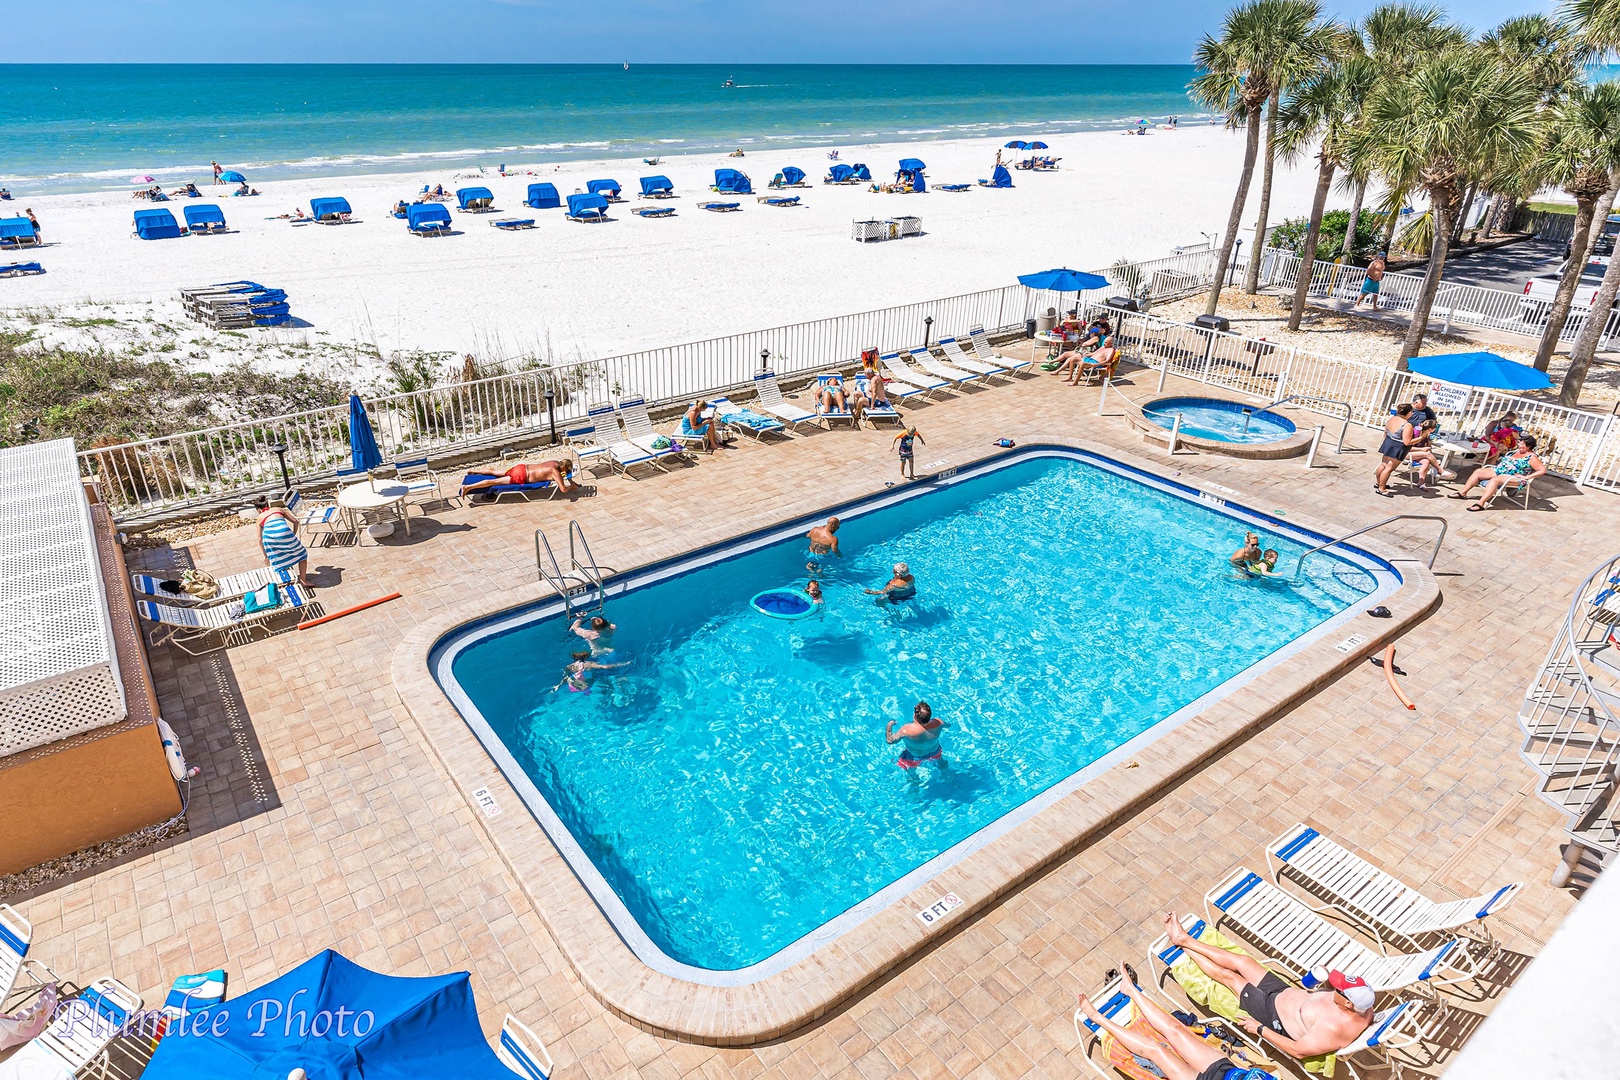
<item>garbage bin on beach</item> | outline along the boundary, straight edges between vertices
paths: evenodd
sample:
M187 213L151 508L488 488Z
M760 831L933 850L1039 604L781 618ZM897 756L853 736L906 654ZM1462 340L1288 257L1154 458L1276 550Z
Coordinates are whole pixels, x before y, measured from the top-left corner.
M1055 308L1049 308L1037 316L1036 327L1037 332L1050 332L1054 330L1058 321L1058 316Z

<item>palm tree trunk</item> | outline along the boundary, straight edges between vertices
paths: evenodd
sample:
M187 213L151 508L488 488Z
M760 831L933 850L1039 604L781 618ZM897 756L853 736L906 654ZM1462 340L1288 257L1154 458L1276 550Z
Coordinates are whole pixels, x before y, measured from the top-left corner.
M1455 245L1460 239L1477 192L1477 183L1469 185L1460 208L1455 217L1451 242Z
M1386 218L1380 244L1378 250L1388 253L1390 252L1394 234L1400 219L1399 206L1397 205ZM1397 201L1404 204L1404 199Z
M1620 288L1620 258L1611 258L1589 316L1571 352L1570 363L1561 388L1559 402L1566 407L1577 407L1586 376Z
M1260 126L1260 114L1258 109L1250 110L1247 121L1245 157L1239 183L1222 241L1215 277L1206 304L1206 314L1212 315L1216 312L1239 228L1248 190L1252 181L1254 166L1258 153Z
M1534 361L1536 369L1546 372L1567 320L1574 295L1586 261L1577 254L1585 251L1594 215L1594 206L1590 200L1578 198L1578 209L1571 239L1571 255L1560 278Z
M1277 86L1273 91L1267 104L1266 139L1259 207L1252 250L1244 281L1244 292L1251 294L1258 292L1261 261L1266 236L1275 154L1275 135L1281 88Z
M1425 277L1397 363L1397 370L1408 370L1408 361L1420 351L1426 331L1429 317L1441 280L1445 259L1450 247L1451 228L1455 211L1449 200L1431 198L1431 209L1435 216L1433 241Z
M1320 235L1322 218L1335 170L1334 164L1326 157L1319 155L1319 174L1306 235L1287 328L1294 331L1299 328L1309 288Z
M1354 253L1355 238L1358 227L1359 219L1367 188L1366 181L1357 184L1350 211L1345 239L1340 253L1342 257L1348 258Z
M1602 235L1603 229L1612 210L1617 197L1620 193L1620 171L1611 176L1610 186L1596 204L1593 219L1595 227L1589 231L1583 264L1590 260L1595 243ZM1572 255L1575 249L1571 248Z

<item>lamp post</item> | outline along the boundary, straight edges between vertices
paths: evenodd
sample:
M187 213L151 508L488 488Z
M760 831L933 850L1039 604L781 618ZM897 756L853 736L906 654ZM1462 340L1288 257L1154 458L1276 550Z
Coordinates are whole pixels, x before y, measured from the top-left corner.
M283 495L290 491L290 480L286 460L288 448L285 444L279 442L266 448L277 456L283 483Z
M555 402L555 394L553 389L549 387L544 390L544 396L548 417L550 433L550 445L554 445L558 442L557 437L554 406Z
M925 334L922 348L926 351L930 348L931 330L931 326L934 320L931 316L926 316L924 320L925 326Z
M1232 258L1228 268L1228 279L1226 283L1229 287L1233 282L1237 264L1240 257L1241 249L1243 242L1242 238L1234 241L1234 248Z
M762 374L768 370L768 364L770 353L768 348L762 348L760 354L761 363L760 372Z

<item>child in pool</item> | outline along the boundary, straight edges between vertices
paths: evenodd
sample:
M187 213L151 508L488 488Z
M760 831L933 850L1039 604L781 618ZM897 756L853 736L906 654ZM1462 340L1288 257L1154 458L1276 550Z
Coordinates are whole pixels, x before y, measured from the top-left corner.
M617 668L628 666L628 662L623 662L607 664L599 663L591 659L592 654L587 650L571 652L571 662L565 669L564 679L553 689L558 691L565 685L573 692L590 693L593 677L588 672Z
M1273 549L1265 549L1259 561L1246 563L1244 567L1249 573L1260 576L1274 576L1275 568L1279 557L1277 551Z
M804 591L811 598L813 602L819 605L825 602L821 586L818 581L811 579L807 584Z

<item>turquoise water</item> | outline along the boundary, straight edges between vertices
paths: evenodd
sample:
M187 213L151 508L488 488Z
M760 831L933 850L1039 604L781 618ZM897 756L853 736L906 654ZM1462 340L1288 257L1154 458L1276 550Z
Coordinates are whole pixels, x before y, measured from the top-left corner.
M827 922L1362 598L1376 585L1370 574L1332 558L1313 559L1300 586L1239 577L1227 563L1246 526L1223 514L1071 458L1038 457L849 520L839 534L846 556L825 561L825 613L799 622L775 621L748 609L749 598L763 588L805 581L804 542L786 541L637 590L609 604L622 670L601 674L592 693L554 692L571 644L554 618L472 642L453 660L452 675L652 942L676 962L727 971L758 962ZM947 766L904 772L883 737L886 720L905 721L920 697L951 725L943 736ZM906 560L919 581L918 600L880 607L862 589L882 586L896 560ZM1288 567L1303 548L1267 534Z
M1290 437L1297 431L1296 426L1285 417L1252 407L1245 413L1245 406L1224 400L1190 397L1176 397L1155 400L1144 406L1143 413L1152 422L1166 429L1172 428L1177 414L1182 416L1180 431L1188 436L1223 442L1248 444L1274 442Z
M978 136L1028 137L1196 112L1184 91L1193 69L1183 66L771 65L767 66L605 65L0 65L0 129L7 133L0 180L20 193L124 187L129 176L146 172L165 180L205 179L212 159L257 181L292 176L386 171L727 149L841 145Z

